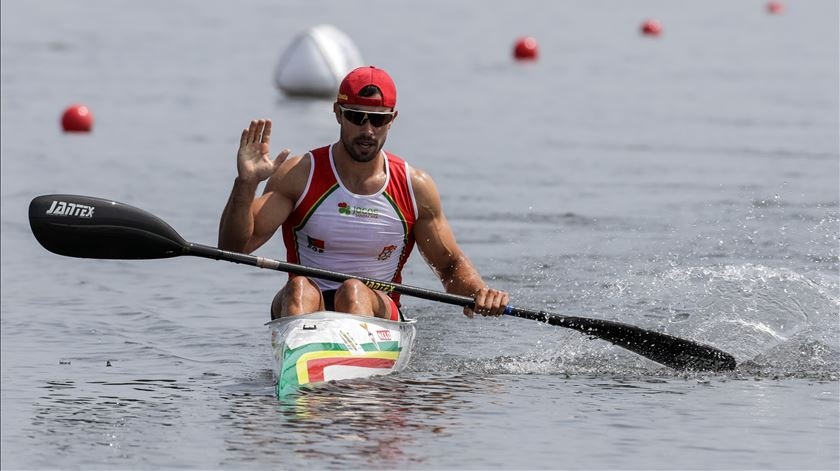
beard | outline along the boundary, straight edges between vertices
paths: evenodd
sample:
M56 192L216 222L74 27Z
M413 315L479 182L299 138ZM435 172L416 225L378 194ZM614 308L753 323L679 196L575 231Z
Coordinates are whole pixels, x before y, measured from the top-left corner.
M342 136L341 142L344 147L352 159L357 162L364 163L372 161L377 156L384 145L384 139L380 142L375 139L363 136L354 138L346 138Z

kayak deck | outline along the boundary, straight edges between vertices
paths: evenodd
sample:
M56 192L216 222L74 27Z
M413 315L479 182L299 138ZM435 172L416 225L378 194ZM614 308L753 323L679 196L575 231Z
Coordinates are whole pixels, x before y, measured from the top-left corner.
M273 357L273 370L275 381L275 390L278 397L294 393L303 385L321 382L361 378L401 371L408 364L416 332L414 319L398 322L378 318L327 311L276 319L266 324L270 328Z

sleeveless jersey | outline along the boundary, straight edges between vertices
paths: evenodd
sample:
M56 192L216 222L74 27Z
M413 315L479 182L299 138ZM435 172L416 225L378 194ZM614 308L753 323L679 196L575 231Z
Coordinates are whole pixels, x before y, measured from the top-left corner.
M309 151L311 165L307 184L292 212L281 226L288 262L366 277L400 283L402 269L415 244L412 229L418 213L406 162L392 154L385 152L386 184L372 195L358 195L350 192L339 179L333 159L332 145ZM314 278L314 282L323 290L336 289L340 283ZM399 293L390 293L391 297L399 307Z

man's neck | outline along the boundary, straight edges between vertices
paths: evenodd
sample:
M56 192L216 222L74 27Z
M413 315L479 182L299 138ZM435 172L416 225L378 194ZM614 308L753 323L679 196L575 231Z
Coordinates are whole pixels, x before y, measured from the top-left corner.
M373 194L381 190L384 185L387 174L386 172L384 151L380 150L377 154L375 158L368 162L359 162L352 158L342 144L338 141L332 148L335 167L341 182L347 189L356 194L365 195Z

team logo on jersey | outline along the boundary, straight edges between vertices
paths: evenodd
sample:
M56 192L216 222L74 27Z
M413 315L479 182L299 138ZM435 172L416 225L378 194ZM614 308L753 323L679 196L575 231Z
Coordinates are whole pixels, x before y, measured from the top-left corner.
M325 241L317 239L307 236L307 244L308 242L307 248L311 249L318 253L323 253L325 249Z
M378 260L386 260L391 257L391 256L397 248L397 246L395 245L389 245L384 247L377 257Z
M345 202L341 202L337 204L339 214L347 216L351 216L365 218L378 218L378 208L366 208L362 207L352 206Z

